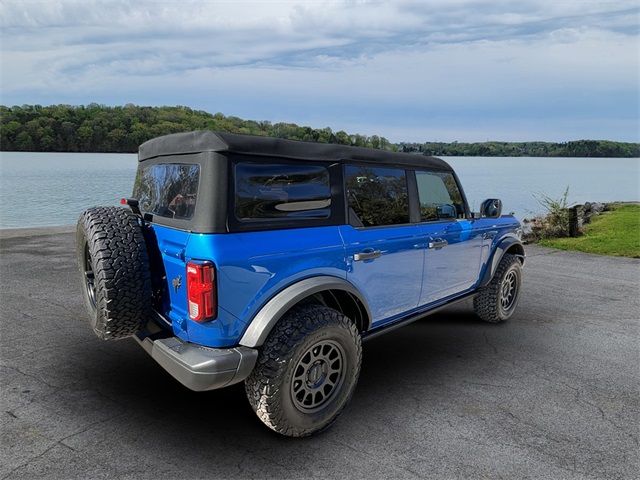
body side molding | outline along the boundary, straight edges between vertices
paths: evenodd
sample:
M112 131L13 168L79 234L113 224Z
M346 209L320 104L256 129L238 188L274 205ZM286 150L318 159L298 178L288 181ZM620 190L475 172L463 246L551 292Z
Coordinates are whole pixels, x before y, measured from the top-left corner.
M270 332L280 318L292 307L300 301L316 293L327 290L342 290L354 295L365 307L367 314L371 319L369 308L362 296L352 284L341 278L329 276L318 276L302 280L287 287L278 293L265 304L252 319L247 329L238 343L243 346L254 348L262 345Z

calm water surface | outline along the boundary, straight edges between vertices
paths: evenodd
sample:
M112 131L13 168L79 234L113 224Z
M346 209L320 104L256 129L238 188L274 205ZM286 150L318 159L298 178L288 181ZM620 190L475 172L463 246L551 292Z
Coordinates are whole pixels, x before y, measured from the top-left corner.
M96 205L115 205L123 197L131 194L137 162L136 154L35 153L1 152L0 157L0 228L66 225L74 224L83 209ZM489 197L502 198L505 212L514 212L521 218L538 212L542 209L533 195L543 193L559 198L568 184L570 202L601 201L640 201L640 159L598 158L460 157L445 157L459 175L472 209L477 210L481 201Z

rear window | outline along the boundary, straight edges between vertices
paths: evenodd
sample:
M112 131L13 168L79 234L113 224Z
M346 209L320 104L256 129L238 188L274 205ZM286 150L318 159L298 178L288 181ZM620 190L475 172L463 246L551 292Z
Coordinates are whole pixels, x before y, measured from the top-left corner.
M406 173L404 169L366 166L356 166L348 165L345 170L350 223L355 226L360 227L396 225L410 223L410 218Z
M138 199L141 210L159 216L168 218L188 220L192 218L195 209L199 178L199 165L195 164L156 164L139 167L135 182L133 196Z
M235 167L235 216L242 221L269 220L324 219L329 218L331 213L331 193L329 172L327 167L316 165L274 164L238 163Z

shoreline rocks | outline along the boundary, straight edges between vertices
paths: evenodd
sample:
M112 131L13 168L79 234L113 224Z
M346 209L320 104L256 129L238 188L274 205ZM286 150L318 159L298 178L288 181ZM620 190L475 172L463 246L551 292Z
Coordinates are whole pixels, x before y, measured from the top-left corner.
M583 204L575 204L565 209L560 209L530 218L523 219L523 239L528 243L533 243L543 238L572 237L580 236L584 225L590 223L593 217L611 209L611 205L618 202L586 202Z

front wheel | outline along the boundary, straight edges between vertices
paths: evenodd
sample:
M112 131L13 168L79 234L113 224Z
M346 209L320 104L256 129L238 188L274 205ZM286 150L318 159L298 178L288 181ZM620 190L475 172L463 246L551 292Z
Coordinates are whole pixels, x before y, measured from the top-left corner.
M326 428L335 420L352 396L359 374L361 362L361 339L356 327L350 319L334 309L318 305L308 305L295 308L282 318L270 334L262 348L255 368L244 384L249 402L258 416L268 427L281 434L294 437L308 436Z
M509 254L505 254L501 260L491 281L484 287L479 292L474 299L474 308L476 313L482 320L492 323L499 323L505 321L511 317L518 303L522 280L522 264L516 255Z

